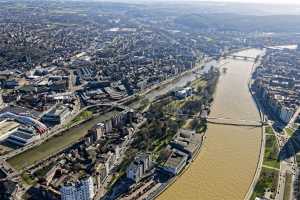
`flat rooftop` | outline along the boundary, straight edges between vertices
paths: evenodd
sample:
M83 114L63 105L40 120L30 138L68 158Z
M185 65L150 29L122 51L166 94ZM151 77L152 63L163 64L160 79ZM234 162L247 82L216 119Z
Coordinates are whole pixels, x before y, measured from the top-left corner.
M164 164L165 167L175 168L181 164L183 160L187 159L188 156L185 154L178 151L172 151L172 153L171 154L167 160Z
M0 121L0 138L9 132L17 128L20 124L16 122L12 121L8 121L4 120L5 121Z
M202 139L203 135L201 134L195 133L194 131L190 131L181 129L174 138L172 142L174 144L180 145L181 147L190 152L193 153L200 147L202 143Z

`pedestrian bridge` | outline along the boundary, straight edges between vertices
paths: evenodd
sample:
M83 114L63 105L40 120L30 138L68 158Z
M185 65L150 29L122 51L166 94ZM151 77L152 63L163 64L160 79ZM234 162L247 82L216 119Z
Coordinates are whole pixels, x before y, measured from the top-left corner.
M198 119L206 120L208 122L206 123L221 125L236 126L255 127L261 127L267 124L265 122L258 120L239 119L235 119L228 117L211 117L213 116L206 117L202 117L198 115L177 114L176 114L175 116L178 117L184 117ZM167 113L170 115L173 115L174 117L174 114Z
M237 126L254 127L261 127L265 124L260 121L244 120L237 120L229 119L231 120L217 119L211 119L207 118L207 123L221 125L233 126Z
M261 59L260 56L253 57L249 56L234 55L232 54L228 55L224 54L226 55L213 55L219 58L230 59L238 60L251 61L257 62Z
M227 58L239 60L254 61L255 61L255 62L259 60L259 56L257 57L242 56L236 55L224 55L226 56L222 56L226 59Z

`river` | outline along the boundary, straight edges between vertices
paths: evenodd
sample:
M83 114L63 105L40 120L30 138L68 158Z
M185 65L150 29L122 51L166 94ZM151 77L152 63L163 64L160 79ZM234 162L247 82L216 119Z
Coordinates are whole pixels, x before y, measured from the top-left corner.
M40 145L23 152L7 160L15 169L19 170L23 168L31 165L49 156L54 154L72 144L87 134L88 130L98 123L106 120L112 117L118 111L112 111L105 114L100 115L78 126L73 127L69 129L62 134L57 135L52 137Z
M98 123L103 121L111 117L111 116L117 112L115 111L108 113L104 115L101 115L91 120L73 128L71 128L60 135L56 137L51 138L42 144L19 154L9 159L8 158L8 162L15 168L19 170L32 164L48 156L53 154L71 144L77 141L82 137L87 134L88 130ZM176 81L171 84L166 85L150 92L143 98L146 98L152 100L156 97L166 93L171 90L177 87L181 87L185 85L190 81L196 79L197 75L193 73L187 73L186 75L179 77ZM205 64L201 72L207 71L211 66L216 64L216 60ZM136 109L140 104L141 100L134 102L131 106Z
M253 128L217 125L209 125L202 151L184 174L157 199L162 200L242 200L250 185L255 172L259 155L261 132L260 128ZM216 117L228 117L236 119L240 119L259 120L259 115L247 87L248 80L250 76L253 63L251 62L226 59L220 62L220 66L228 68L226 74L222 74L218 84L214 102L212 107L211 116ZM108 116L104 115L96 119L70 130L61 136L55 137L44 144L23 153L9 160L9 162L19 169L43 158L45 154L49 155L64 147L67 139L69 144L73 141L83 136L89 128L100 121L102 121ZM177 87L183 86L188 82L194 80L198 76L194 73L188 73L171 84L162 87L147 94L146 98L152 99ZM249 50L237 53L240 55L250 56L255 57L263 51L258 50ZM203 71L209 69L211 65L215 65L217 62L211 62L204 67Z
M163 193L157 198L161 200L242 200L247 192L254 176L259 158L260 147L261 143L261 128L214 125L209 124L208 129L203 147L199 155L181 177L180 177ZM251 71L254 62L238 60L227 59L221 61L222 67L227 67L227 72L221 75L217 88L210 116L215 117L227 117L235 119L243 119L256 121L260 120L258 111L249 91L247 86ZM260 50L252 49L237 53L238 55L255 57L263 52Z

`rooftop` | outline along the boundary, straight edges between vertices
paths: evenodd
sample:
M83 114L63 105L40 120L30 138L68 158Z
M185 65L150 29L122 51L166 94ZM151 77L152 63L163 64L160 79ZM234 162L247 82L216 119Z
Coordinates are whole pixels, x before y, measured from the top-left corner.
M0 121L0 137L4 136L6 134L11 131L15 129L19 126L19 123L15 122L16 121L12 121L2 120L4 121Z
M177 150L172 150L172 151L169 157L165 163L164 162L164 167L176 168L178 166L185 160L186 160L188 156L184 153Z

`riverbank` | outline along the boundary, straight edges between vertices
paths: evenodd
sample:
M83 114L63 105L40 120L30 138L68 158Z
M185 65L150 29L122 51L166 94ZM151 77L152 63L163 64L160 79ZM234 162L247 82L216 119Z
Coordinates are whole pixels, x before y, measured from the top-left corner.
M169 180L161 182L157 181L155 186L148 191L144 191L142 196L148 199L154 199L164 191L177 180L177 178L181 177L189 167L193 161L199 154L203 143L203 139L205 136L206 124L205 120L199 121L197 116L200 116L204 108L209 112L209 106L212 101L215 87L219 76L219 70L209 70L208 73L186 84L181 90L185 90L187 88L191 88L191 94L185 97L177 97L175 92L163 95L158 98L149 105L145 115L149 117L149 123L141 130L140 137L142 138L146 138L147 142L139 139L138 142L134 141L139 146L132 146L139 152L147 150L147 152L151 152L152 157L156 164L156 172L151 176L159 177L163 177L168 174ZM175 174L170 175L167 171L170 156L173 149L180 151L189 157L187 161L181 166L182 170L178 170ZM137 193L135 190L135 185L132 185L132 189L127 193L131 195ZM189 134L191 138L182 136L180 133ZM142 182L137 184L147 185L149 182ZM186 145L180 143L181 140L187 141ZM128 197L121 196L121 198L128 199ZM175 145L177 138L179 142Z
M220 200L243 199L248 190L256 171L261 145L261 128L255 128L239 127L216 125L209 124L205 141L201 150L201 154L196 158L193 163L179 179L163 193L157 198L160 200L175 200L183 199L196 200L200 199L205 200ZM215 117L223 117L235 119L244 119L256 121L260 119L256 106L248 90L248 80L251 75L251 69L253 62L228 59L219 64L228 69L226 74L222 75L218 84L210 116ZM240 54L251 57L261 54L261 50L248 50L240 53Z
M192 155L190 159L186 162L186 164L182 170L172 178L168 181L165 183L164 183L149 195L147 199L152 200L158 197L159 196L176 182L177 179L184 175L184 174L189 168L200 153L204 142L206 137L206 129L204 129L204 131L202 134L200 142L198 145L197 149L195 151ZM188 85L191 85L194 89L194 91L197 91L198 88L205 87L202 83L201 85L201 79L197 79L195 80ZM218 82L219 74L219 72L212 78L216 80L212 82L212 92L210 95L213 100L213 98L215 93L214 91ZM202 109L201 111L193 115L194 116L200 116ZM186 124L189 123L191 123L189 120L189 119L186 120ZM200 120L198 119L192 119L195 120ZM206 86L207 88L207 84L206 82ZM201 133L197 133L195 134L199 134ZM203 96L200 97L203 98ZM207 124L204 125L207 126Z
M110 117L115 112L110 112L93 118L86 121L85 123L81 124L74 125L74 127L64 130L66 131L50 138L41 144L25 151L13 157L8 159L7 162L13 167L18 170L22 170L31 166L56 154L60 151L72 145L77 142L83 137L87 134L87 130L93 127L97 123L101 122ZM83 125L87 129L84 129L82 127Z
M257 197L262 198L266 195L266 190L270 199L274 199L276 195L276 191L278 182L280 168L280 164L277 159L279 151L279 147L278 145L276 136L273 131L271 127L265 126L262 129L262 141L260 157L259 164L255 176L246 196L245 195L245 200L249 200L249 199L253 200ZM264 108L260 101L257 97L255 93L252 89L252 79L250 79L249 84L249 90L252 96L255 101L261 117L262 122L264 122L266 117L265 118L266 113L264 113Z
M181 177L189 168L200 153L201 152L202 144L204 143L205 133L204 133L202 137L202 141L199 148L197 150L193 156L188 162L188 163L184 168L179 174L175 176L166 183L164 184L160 187L154 192L149 195L151 196L148 196L147 200L153 200L160 196L160 195L175 183L177 179Z
M164 187L160 189L160 190L156 195L151 197L150 199L152 200L159 196L170 187L174 184L177 179L179 178L188 170L192 163L198 156L201 150L202 144L206 141L203 141L200 148L197 151L195 155L193 155L193 158L192 158L181 172L164 185ZM263 144L263 140L264 142L263 135L263 129L261 129L262 135L260 155L261 156L258 156L263 158L263 151L264 153ZM262 161L262 159L259 159L257 163L257 171ZM259 107L256 108L258 109L261 119L261 121L263 121L262 117L262 113L260 111ZM251 70L251 75L252 77L252 73L254 72L255 63L254 63ZM248 83L249 91L251 92L250 84L249 85ZM206 138L206 136L204 133L203 138ZM255 173L259 175L259 172L257 172ZM252 193L253 192L250 192L250 197ZM251 77L249 79L249 83L250 83L250 81ZM255 99L253 99L255 102L256 103ZM223 66L223 64L219 66ZM247 50L246 48L245 50ZM226 62L225 64L227 64Z
M68 130L73 128L74 127L81 126L79 127L85 126L85 122L86 122L90 121L85 119L83 120L77 121L71 124L66 125L66 126L52 134L48 136L42 140L26 148L21 149L13 152L5 157L8 161L8 162L12 162L13 166L15 164L15 160L19 160L17 163L24 165L26 165L19 159L24 158L27 163L27 159L26 159L21 155L26 155L28 154L24 152L34 152L34 149L40 149L39 146L43 146L45 142L47 147L48 147L47 142L57 135L66 134L64 133L69 131ZM201 69L202 65L203 65L210 62L209 58L208 60L198 63L195 67L167 80L154 86L150 88L138 95L144 96L156 90L159 90L159 88L164 88L165 86L170 84L179 79L188 75L188 74L192 74L192 72ZM68 145L71 139L73 143L75 142L80 138L76 137L70 137L67 141ZM62 140L57 143L53 144L55 148L56 144L61 146L61 142L65 141L66 140ZM82 136L83 132L79 130L78 135ZM129 100L136 97L137 95L134 95L129 98ZM51 150L54 147L50 147ZM20 166L16 168L20 169ZM79 112L76 116L80 114ZM42 159L40 156L38 158ZM87 133L87 129L85 129L86 131ZM33 149L32 151L30 150Z
M253 193L255 186L257 183L261 173L263 163L265 148L265 140L266 140L265 136L264 127L262 127L261 130L261 136L260 151L256 169L255 174L247 192L244 198L244 200L250 200L251 197ZM252 76L255 71L255 69L257 65L257 63L253 63L251 71L251 74L248 81L248 88L253 100L254 101L258 112L259 112L260 119L263 123L265 120L265 119L263 111L262 112L261 106L252 89Z

